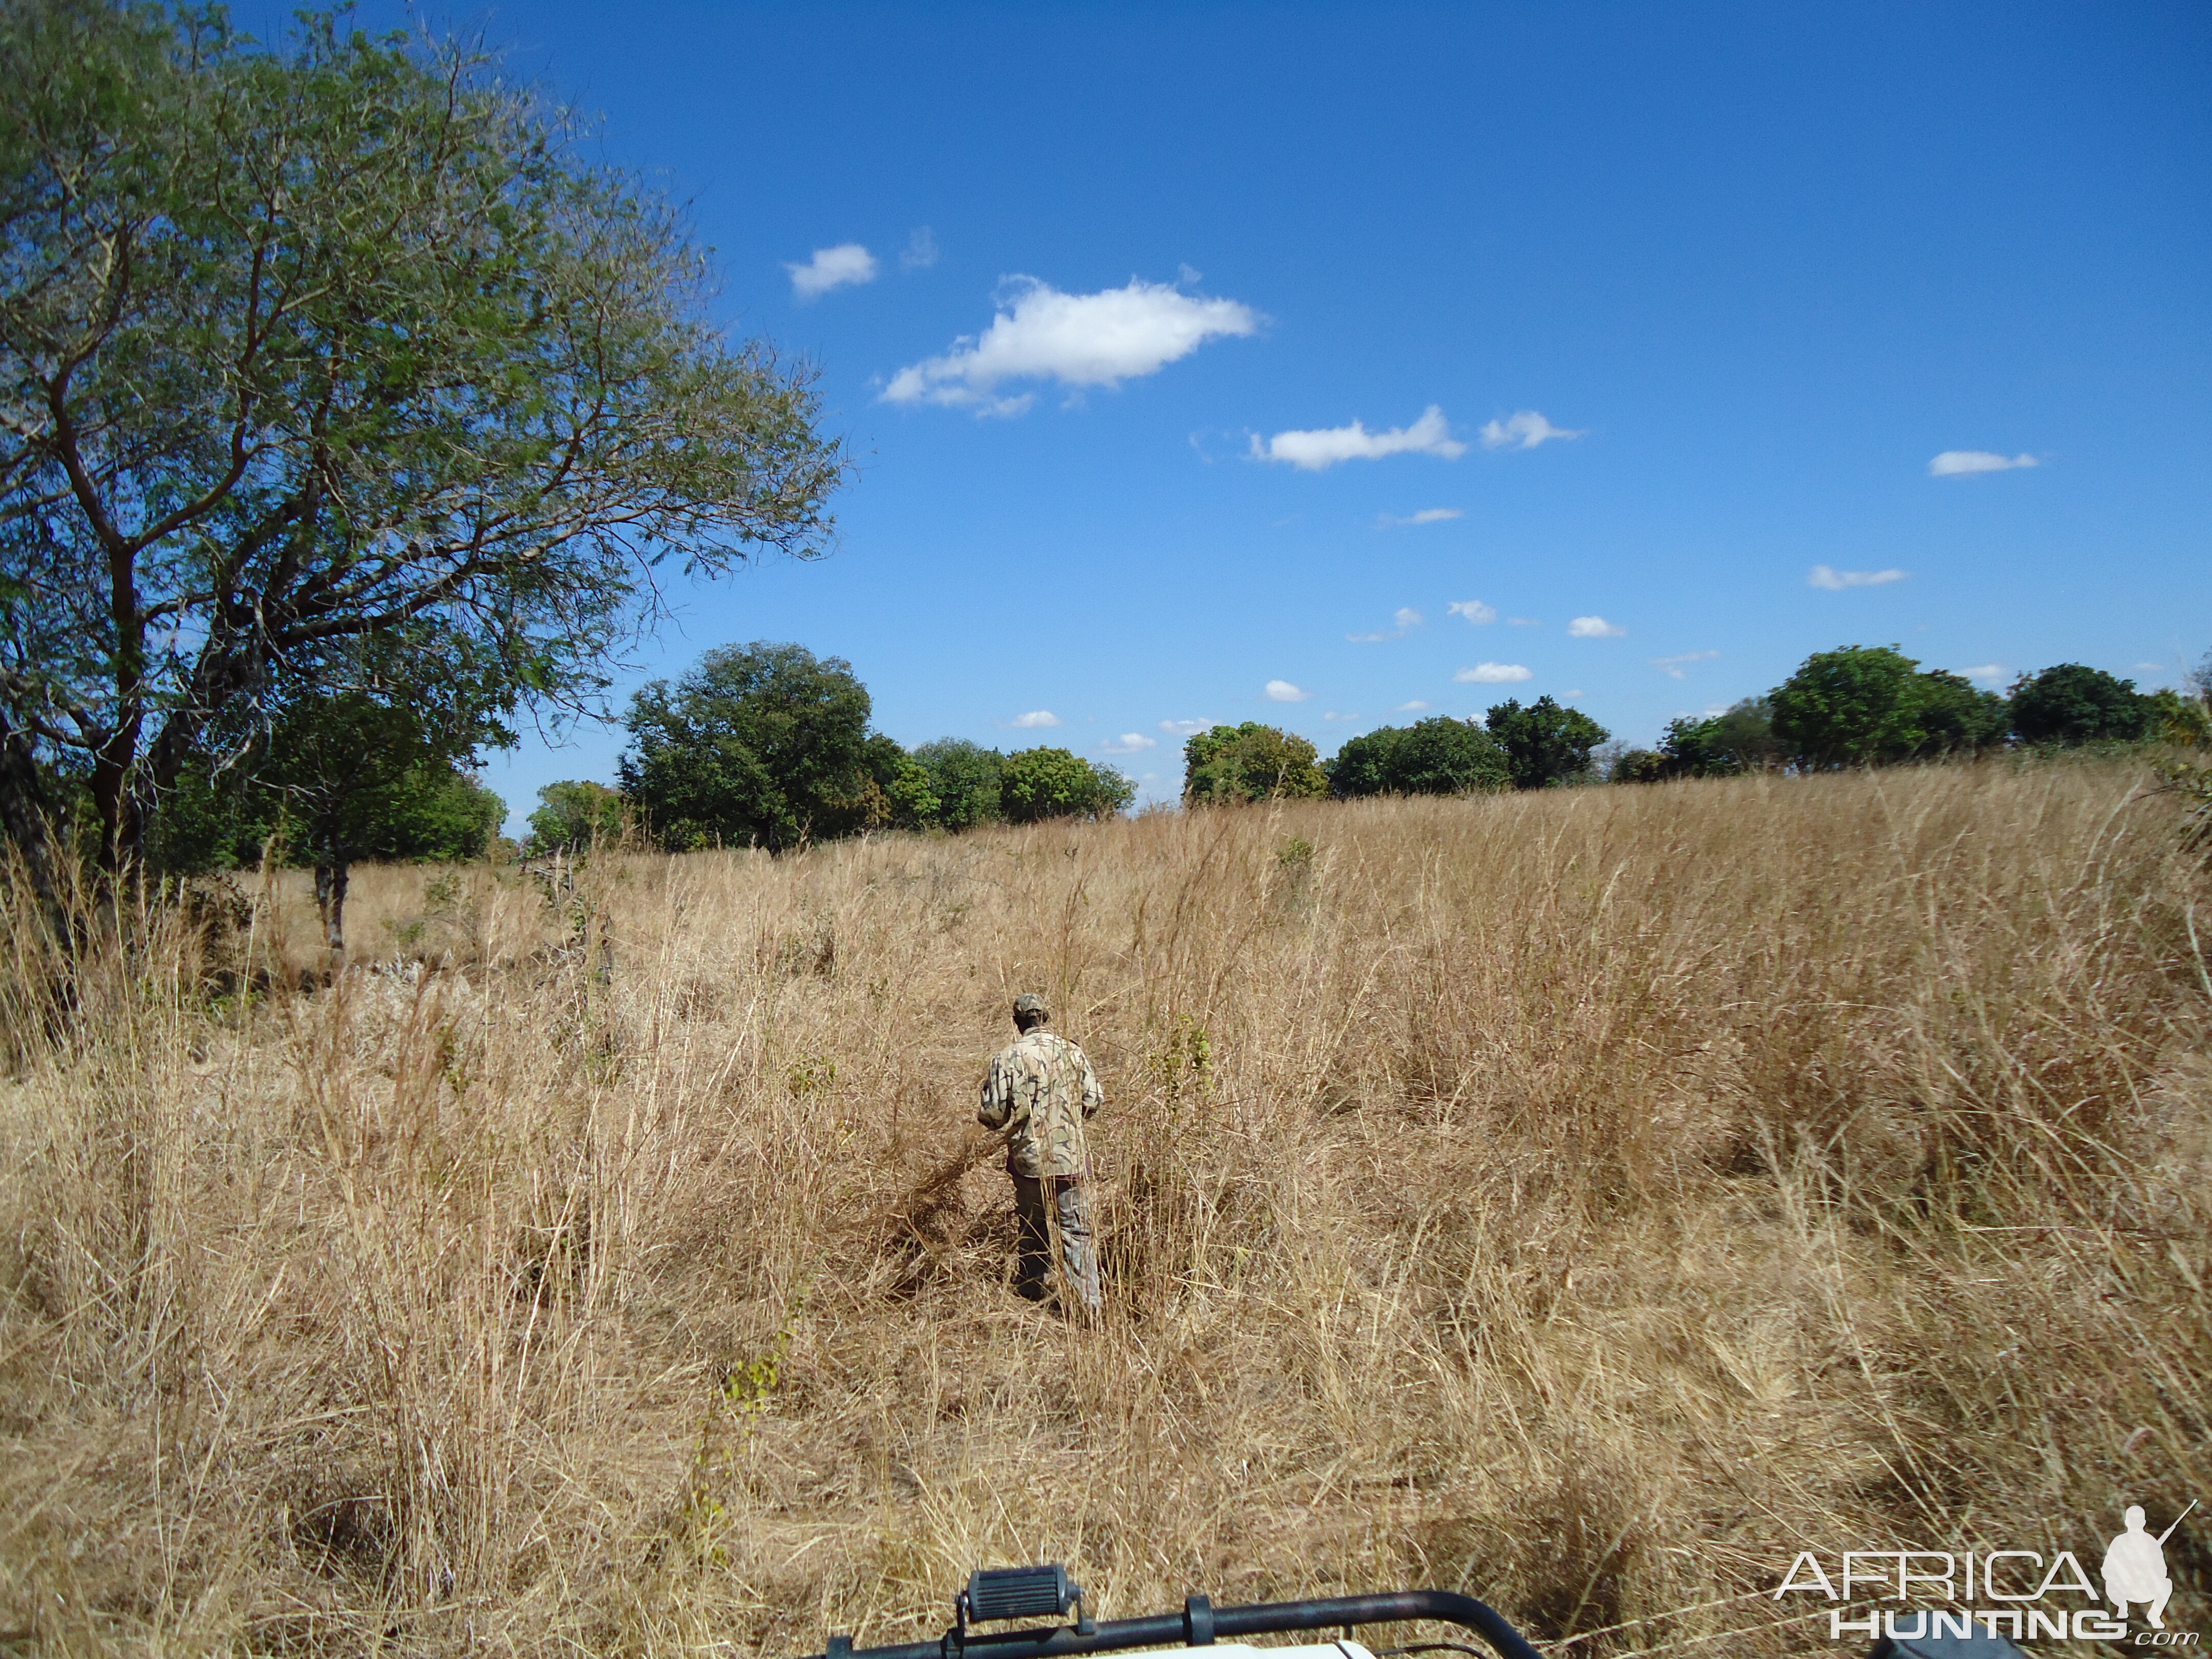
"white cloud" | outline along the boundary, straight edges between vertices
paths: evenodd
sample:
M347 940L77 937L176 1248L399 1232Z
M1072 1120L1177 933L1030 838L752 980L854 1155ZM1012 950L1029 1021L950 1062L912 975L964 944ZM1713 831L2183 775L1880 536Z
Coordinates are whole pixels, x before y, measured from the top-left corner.
M1540 627L1540 620L1519 617L1510 617L1506 619L1509 625L1519 627Z
M1461 616L1472 625L1486 625L1494 623L1498 618L1498 613L1495 608L1478 599L1451 602L1448 605L1448 614Z
M1304 470L1319 471L1352 459L1375 459L1397 453L1429 453L1452 459L1464 453L1467 445L1450 437L1449 425L1439 406L1431 404L1411 426L1370 434L1357 418L1348 426L1333 428L1284 431L1263 441L1258 434L1251 435L1249 454L1255 459L1285 462Z
M1270 679L1263 689L1267 700L1281 702L1297 702L1307 700L1314 694L1289 682L1280 679Z
M2038 457L2026 453L2009 457L1991 451L1946 451L1934 457L1928 464L1928 475L1934 477L1960 477L2023 468L2033 468L2041 465Z
M1013 728L1031 729L1057 727L1062 723L1057 715L1048 710L1034 710L1021 714L1007 723Z
M908 271L930 268L936 264L939 256L939 250L932 228L927 225L916 228L910 235L908 245L899 256L901 268Z
M1127 287L1089 295L1066 295L1031 276L1011 278L996 317L980 337L962 337L947 353L898 370L881 395L884 401L979 406L986 412L1012 414L1028 407L1030 397L999 398L996 388L1008 381L1044 379L1075 387L1117 386L1123 379L1148 375L1188 355L1211 337L1251 335L1260 324L1256 313L1237 301L1188 295L1173 285L1132 280Z
M1425 619L1422 613L1412 607L1400 607L1394 614L1395 629L1391 630L1346 635L1347 640L1353 642L1373 642L1405 637L1413 628L1424 625Z
M815 250L811 261L805 264L787 263L785 268L790 276L796 298L810 301L838 287L866 283L873 281L879 271L877 259L862 244L850 243Z
M1103 752L1114 755L1132 755L1158 746L1158 739L1131 731L1100 745Z
M1463 516L1463 510L1454 507L1421 509L1407 516L1381 515L1381 523L1386 526L1419 526L1455 520Z
M1189 736L1208 729L1212 722L1193 720L1163 720L1158 724L1158 729L1173 736Z
M1650 659L1651 665L1669 677L1680 680L1686 678L1686 666L1690 664L1718 657L1720 653L1717 649L1707 649Z
M1331 722L1353 721L1361 718L1358 713L1330 710L1325 712L1322 717L1325 721Z
M1432 705L1425 700L1414 699L1398 705L1394 712L1406 713L1428 710Z
M1989 663L1966 668L1960 671L1965 677L1972 679L1996 682L2002 680L2007 672L2003 665L1995 663Z
M1574 440L1586 434L1583 430L1562 428L1553 425L1542 414L1531 410L1521 410L1503 422L1493 418L1482 428L1480 436L1486 448L1534 449L1549 440Z
M1808 577L1808 584L1820 589L1840 592L1850 588L1881 586L1905 580L1908 573L1894 568L1875 571L1838 571L1825 563L1813 568Z
M1533 678L1531 670L1523 665L1486 661L1471 667L1461 669L1455 673L1454 678L1456 683L1492 684L1524 682Z
M1568 632L1572 638L1607 638L1625 636L1628 630L1624 627L1611 623L1601 616L1592 615L1575 617L1569 623Z

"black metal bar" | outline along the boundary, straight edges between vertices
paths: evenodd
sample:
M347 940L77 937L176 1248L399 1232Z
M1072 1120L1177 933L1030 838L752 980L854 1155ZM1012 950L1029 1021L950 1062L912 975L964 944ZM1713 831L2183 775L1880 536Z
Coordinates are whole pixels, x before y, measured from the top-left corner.
M1536 1651L1498 1613L1474 1597L1451 1592L1425 1589L1289 1602L1208 1608L1214 1638L1423 1620L1450 1623L1474 1632L1505 1659L1542 1659ZM1089 1636L1066 1626L988 1633L969 1630L926 1642L850 1650L849 1659L1042 1659L1156 1646L1167 1648L1201 1640L1202 1614L1190 1603L1182 1613L1100 1623Z
M1213 1612L1210 1599L1200 1594L1187 1597L1183 1617L1185 1644L1188 1646L1212 1646L1216 1640Z

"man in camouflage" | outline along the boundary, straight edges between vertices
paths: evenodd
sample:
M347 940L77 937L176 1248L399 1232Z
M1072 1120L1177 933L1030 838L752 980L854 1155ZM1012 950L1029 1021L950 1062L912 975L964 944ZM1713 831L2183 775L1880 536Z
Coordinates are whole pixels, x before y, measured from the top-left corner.
M1045 1029L1051 1016L1044 997L1025 993L1015 999L1012 1015L1021 1036L994 1057L982 1086L978 1121L988 1128L1007 1130L1009 1173L1014 1184L1020 1230L1018 1289L1029 1300L1046 1299L1056 1235L1060 1267L1086 1311L1096 1314L1101 1305L1098 1267L1082 1183L1088 1170L1083 1122L1103 1105L1103 1091L1085 1054L1077 1044Z

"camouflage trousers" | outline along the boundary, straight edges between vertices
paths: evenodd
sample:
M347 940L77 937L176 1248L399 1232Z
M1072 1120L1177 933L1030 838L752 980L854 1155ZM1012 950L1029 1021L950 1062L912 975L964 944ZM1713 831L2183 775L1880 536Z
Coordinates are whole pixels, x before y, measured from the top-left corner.
M1021 1296L1034 1301L1045 1301L1051 1292L1054 1234L1060 1246L1060 1265L1075 1297L1089 1312L1101 1308L1101 1291L1095 1243L1081 1182L1074 1177L1032 1177L1013 1175L1019 1232L1017 1288Z

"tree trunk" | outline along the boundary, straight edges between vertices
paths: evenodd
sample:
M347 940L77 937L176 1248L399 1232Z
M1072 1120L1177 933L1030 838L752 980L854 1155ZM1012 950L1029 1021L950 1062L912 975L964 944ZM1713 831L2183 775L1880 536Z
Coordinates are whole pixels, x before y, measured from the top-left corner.
M328 949L327 969L332 977L343 972L347 962L343 918L349 875L349 859L339 849L318 860L315 869L315 895Z
M0 711L0 825L22 860L38 903L58 948L66 949L72 941L69 921L54 884L50 847L51 805L30 749L27 735L15 729Z
M143 875L143 818L135 777L139 720L134 715L94 755L90 783L100 827L99 868L109 878L110 890Z

